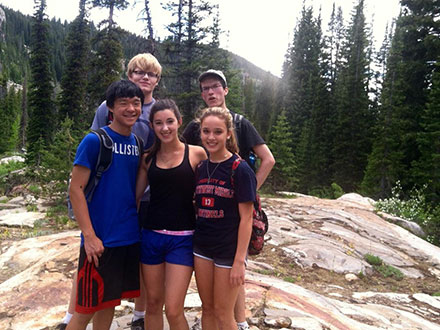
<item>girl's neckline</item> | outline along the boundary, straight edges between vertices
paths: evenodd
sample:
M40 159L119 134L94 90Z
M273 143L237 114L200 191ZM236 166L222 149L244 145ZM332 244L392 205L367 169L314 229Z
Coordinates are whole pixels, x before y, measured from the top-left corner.
M215 164L221 163L227 161L232 157L233 157L234 154L229 152L229 151L223 156L225 157L221 160L212 160L211 157L208 157L208 162Z

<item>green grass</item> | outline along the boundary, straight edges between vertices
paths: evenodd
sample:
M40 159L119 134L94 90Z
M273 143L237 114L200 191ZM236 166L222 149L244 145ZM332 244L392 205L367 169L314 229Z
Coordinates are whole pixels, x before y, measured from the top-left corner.
M431 295L433 296L440 297L440 292L435 292Z
M41 191L41 190L40 186L39 186L32 184L28 187L28 190L35 195L38 195Z
M294 278L290 276L287 276L283 278L284 281L292 283L295 283L295 279Z
M402 272L396 268L390 265L388 265L382 264L384 265L377 266L373 266L377 272L378 271L384 278L392 277L399 281L403 279L404 276Z
M26 206L26 210L29 212L37 212L38 210L38 208L36 204L30 204Z
M272 270L264 269L260 269L262 270L256 270L257 273L264 275L275 275L276 273Z

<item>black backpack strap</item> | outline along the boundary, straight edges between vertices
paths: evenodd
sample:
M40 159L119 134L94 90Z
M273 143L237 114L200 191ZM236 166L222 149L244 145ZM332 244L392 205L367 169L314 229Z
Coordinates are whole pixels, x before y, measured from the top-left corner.
M134 136L136 141L137 147L138 145L140 156L143 152L144 146L144 142L142 138L138 137L137 135L133 133Z
M143 139L139 137L135 134L133 132L133 134L135 138L136 142L139 152L139 156L138 167L141 161L144 148L144 144Z
M106 131L102 128L100 128L91 132L97 135L100 141L100 145L98 157L97 162L95 168L95 174L93 178L90 178L88 183L84 191L86 197L88 202L91 202L96 187L101 179L102 175L110 166L112 161L112 157L113 141Z

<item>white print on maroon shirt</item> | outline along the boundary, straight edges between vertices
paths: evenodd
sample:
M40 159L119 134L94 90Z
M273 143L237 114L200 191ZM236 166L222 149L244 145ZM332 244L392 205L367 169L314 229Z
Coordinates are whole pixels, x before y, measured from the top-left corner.
M212 195L220 197L229 199L233 198L234 194L234 190L232 189L210 184L200 185L202 183L208 183L207 179L202 179L198 182L199 184L196 188L196 194L205 195ZM210 210L199 208L198 211L198 216L205 218L217 219L224 218L224 210ZM215 197L201 197L201 206L207 208L215 208ZM211 182L223 186L226 182L222 180L211 178Z
M234 190L229 188L221 187L213 185L200 185L196 187L196 194L213 194L213 195L225 198L233 198L234 194Z

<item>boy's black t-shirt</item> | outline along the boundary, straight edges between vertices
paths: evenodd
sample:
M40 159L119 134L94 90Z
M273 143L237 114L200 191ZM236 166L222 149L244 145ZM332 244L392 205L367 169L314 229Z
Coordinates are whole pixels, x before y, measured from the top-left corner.
M250 153L254 147L261 144L265 144L264 140L259 134L255 128L249 120L242 116L240 123L234 123L236 126L236 134L240 157L244 159L255 172L254 164L249 160ZM200 127L199 123L194 120L188 124L183 133L183 136L186 142L186 143L194 145L202 145L200 137ZM230 112L233 118L235 113L231 111Z

